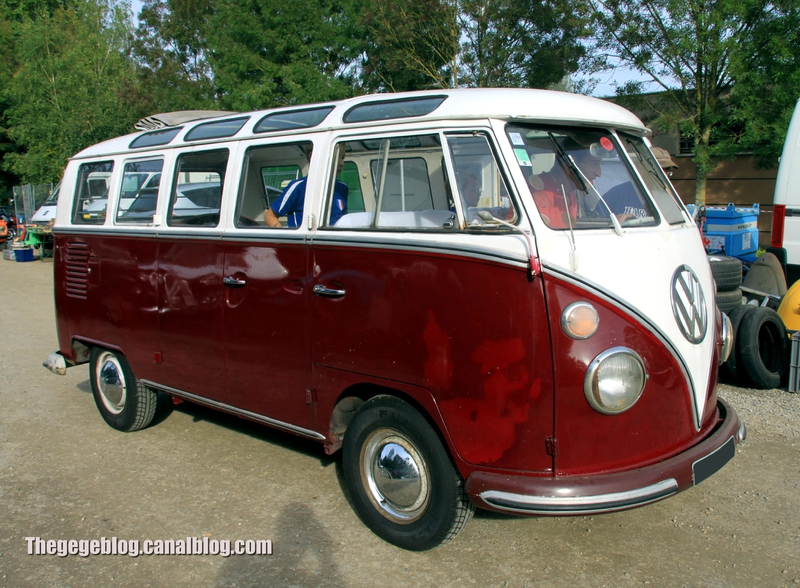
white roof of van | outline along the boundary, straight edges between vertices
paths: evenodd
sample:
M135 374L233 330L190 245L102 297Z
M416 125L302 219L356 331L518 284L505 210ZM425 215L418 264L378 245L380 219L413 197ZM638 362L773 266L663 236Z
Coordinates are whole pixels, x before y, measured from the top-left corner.
M224 140L266 136L264 132L254 133L254 127L266 116L270 114L328 107L332 109L320 124L298 131L305 132L335 128L355 128L367 126L408 123L425 120L470 119L494 119L619 128L643 134L649 132L636 116L626 109L607 101L572 93L527 89L496 89L477 88L473 89L438 90L397 93L374 94L333 102L290 106L246 113L229 113L220 117L213 111L210 118L196 116L193 123L186 122L174 138L160 148L178 147L187 144L182 138L199 124L207 125L211 122L250 117L236 133ZM413 101L439 97L444 99L440 105L424 115L366 122L343 122L345 115L355 107L372 103ZM131 151L131 142L149 131L122 136L94 145L76 154L76 158L105 156ZM289 130L269 131L270 135L298 132ZM169 116L159 115L162 123ZM175 127L163 126L159 132ZM194 143L203 141L188 141Z

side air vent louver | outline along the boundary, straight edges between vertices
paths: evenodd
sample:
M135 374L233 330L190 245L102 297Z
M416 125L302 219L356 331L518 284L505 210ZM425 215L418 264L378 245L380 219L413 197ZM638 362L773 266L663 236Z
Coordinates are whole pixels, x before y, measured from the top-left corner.
M67 244L66 257L66 293L68 297L83 299L87 298L89 267L89 251L88 244L79 242L72 242Z

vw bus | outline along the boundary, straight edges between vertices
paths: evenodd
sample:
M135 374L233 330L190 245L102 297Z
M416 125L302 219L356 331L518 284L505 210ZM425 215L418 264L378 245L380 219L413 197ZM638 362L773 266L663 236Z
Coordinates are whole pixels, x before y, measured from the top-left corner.
M55 373L88 362L93 395L100 414L111 427L128 432L148 426L154 415L157 393L207 406L320 442L326 453L341 452L345 480L358 515L375 534L402 548L425 551L453 538L469 522L475 507L523 515L587 515L621 510L656 502L704 481L732 458L746 431L733 409L716 395L718 366L729 354L732 332L715 305L713 280L698 230L651 152L647 128L631 113L611 103L573 94L518 89L476 89L365 96L342 101L191 120L110 140L79 152L66 167L55 226L55 293L59 346L46 363ZM264 219L288 181L306 177L299 223L269 227ZM82 214L92 195L90 177L109 176L108 200L102 220ZM126 187L132 174L162 174L156 191L126 203ZM346 183L346 211L331 223L334 186ZM193 186L207 190L201 204L189 211L179 203Z

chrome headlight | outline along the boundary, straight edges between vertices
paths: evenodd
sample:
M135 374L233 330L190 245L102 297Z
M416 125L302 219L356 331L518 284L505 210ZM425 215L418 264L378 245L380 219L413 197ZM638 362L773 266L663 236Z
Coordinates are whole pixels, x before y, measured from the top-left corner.
M734 336L732 324L727 314L722 313L722 330L721 334L722 342L722 346L720 351L719 364L723 364L728 359L733 348L733 344Z
M584 390L585 396L591 407L602 414L611 415L622 413L632 407L639 398L642 392L647 378L643 362L639 355L630 349L622 347L605 350L590 363L584 382Z

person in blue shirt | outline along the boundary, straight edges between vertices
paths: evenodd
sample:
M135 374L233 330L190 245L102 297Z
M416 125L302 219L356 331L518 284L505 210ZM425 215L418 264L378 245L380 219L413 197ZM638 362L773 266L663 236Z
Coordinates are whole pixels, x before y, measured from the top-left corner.
M287 224L289 228L297 228L302 221L306 192L307 176L289 183L280 196L273 201L265 215L266 224L270 227L281 227L279 217L287 216ZM347 214L347 199L349 192L348 185L337 179L334 186L334 194L329 225L334 225L343 215ZM336 172L337 177L343 169L346 150L343 145L339 148ZM310 163L311 157L311 152L308 156Z

